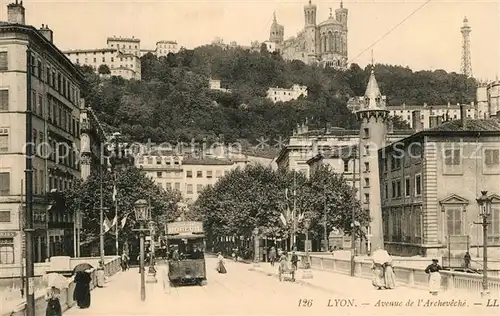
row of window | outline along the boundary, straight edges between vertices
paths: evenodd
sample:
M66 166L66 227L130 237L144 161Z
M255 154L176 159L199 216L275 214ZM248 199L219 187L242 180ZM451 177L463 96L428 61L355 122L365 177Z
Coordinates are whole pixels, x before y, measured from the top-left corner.
M57 68L46 61L42 61L41 57L37 57L36 53L32 53L31 57L32 71L32 75L39 79L41 81L47 84L59 93L59 94L78 107L79 106L80 94L79 88L78 88L60 71ZM4 52L0 54L8 54ZM0 64L2 60L0 56ZM1 64L0 67L1 70Z
M34 168L33 171L33 188L34 194L39 195L44 194L48 191L54 189L58 189L58 191L63 191L70 188L73 182L71 179L55 176L49 175L49 190L46 190L46 175L45 171ZM11 195L11 185L10 172L0 172L0 196L7 196Z
M404 184L404 197L411 197L413 191L413 196L421 196L422 192L422 177L419 173L413 177L413 189L412 186L412 181L410 176L405 177ZM389 184L385 182L384 191L384 198L389 200L389 197L394 198L401 198L403 194L402 188L402 184L401 179L395 179L397 180L392 180L391 185L391 190L389 190Z
M422 212L420 207L416 206L417 207L409 207L388 209L383 211L383 227L384 239L391 242L422 243Z
M470 228L463 224L467 222L465 217L466 215L462 207L451 207L445 209L444 220L445 222L446 232L444 232L445 236L466 236L470 234ZM491 209L491 214L489 220L491 224L488 227L488 241L496 244L500 243L500 206L493 205Z
M197 184L196 187L196 191L195 193L193 184L186 184L186 194L190 194L201 193L201 192L203 189L203 184ZM166 184L165 182L165 189L170 189L181 190L180 187L180 182L176 182L172 183L171 182L167 182ZM161 187L162 186L161 183L159 183L157 184Z
M205 177L208 178L213 178L213 171L211 170L207 170L205 173ZM197 172L196 170L196 178L203 178L203 172L202 170L198 170ZM187 170L186 173L186 178L193 178L193 171L189 170ZM215 175L218 178L222 177L222 173L223 174L222 170L216 170ZM229 172L229 170L224 170L224 175L227 175Z

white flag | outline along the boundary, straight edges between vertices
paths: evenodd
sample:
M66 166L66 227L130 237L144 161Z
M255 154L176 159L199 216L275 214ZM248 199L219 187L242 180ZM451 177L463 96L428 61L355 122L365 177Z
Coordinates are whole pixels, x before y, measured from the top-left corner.
M116 197L117 193L116 186L113 186L113 193L112 198L114 203L116 201Z
M115 227L116 224L117 226L117 216L115 216L112 222L111 227Z
M298 220L301 221L304 219L304 213L300 213L302 214L299 214Z
M111 224L107 217L106 217L103 223L103 228L105 233L109 231L111 228Z
M285 217L281 212L280 215L280 219L283 225L286 226L287 224Z
M126 224L127 219L128 215L129 214L125 215L125 217L121 219L121 228L123 229Z

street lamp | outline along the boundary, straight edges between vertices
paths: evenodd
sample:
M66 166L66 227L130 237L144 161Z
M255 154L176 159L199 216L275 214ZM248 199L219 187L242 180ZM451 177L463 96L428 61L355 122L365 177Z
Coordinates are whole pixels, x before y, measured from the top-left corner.
M487 263L488 265L487 256L488 238L487 233L489 224L488 219L491 213L491 205L492 199L487 196L487 191L481 191L481 196L476 200L479 206L479 214L482 218L483 236L483 271L482 290L481 295L485 296L489 294L488 281L488 270Z
M304 266L305 269L309 269L310 267L310 262L309 253L310 249L309 240L309 230L311 222L312 221L308 218L304 218L303 224L304 224L306 239L305 245L306 259Z
M254 267L260 266L259 265L259 243L258 236L259 230L257 227L253 229L252 234L253 232L254 242Z
M157 272L154 266L155 247L154 242L155 244L155 231L154 226L155 222L150 220L149 224L150 236L151 239L150 244L150 259L148 271L148 283L156 283L157 281L156 276L156 272Z
M145 265L144 260L144 233L147 229L144 228L144 224L151 219L150 209L148 206L148 202L143 199L139 199L134 204L134 211L136 219L140 224L140 229L138 229L140 236L140 266L139 266L141 277L141 301L145 301L146 297L145 288L145 280L144 269Z

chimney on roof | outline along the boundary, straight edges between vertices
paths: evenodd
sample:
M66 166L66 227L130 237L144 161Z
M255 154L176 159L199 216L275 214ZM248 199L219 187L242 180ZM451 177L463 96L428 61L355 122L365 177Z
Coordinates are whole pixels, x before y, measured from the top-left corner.
M412 113L412 126L416 133L422 131L421 112L420 110L414 110Z
M17 0L15 2L8 5L7 6L8 23L16 24L20 24L24 25L25 23L25 9L21 0L20 4Z
M460 108L460 117L461 125L462 129L465 129L466 113L465 105L462 105L461 103Z
M53 43L53 31L49 28L48 24L46 25L42 24L42 27L38 30L49 42Z
M429 119L429 126L431 129L436 127L437 125L438 127L438 117L436 116L430 116Z

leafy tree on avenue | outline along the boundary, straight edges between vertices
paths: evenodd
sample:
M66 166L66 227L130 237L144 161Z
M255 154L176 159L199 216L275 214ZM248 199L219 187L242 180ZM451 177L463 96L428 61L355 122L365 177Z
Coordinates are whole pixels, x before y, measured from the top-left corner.
M119 241L121 246L124 241L134 239L137 234L131 230L137 225L134 213L134 203L141 198L150 201L152 209L151 213L158 232L163 232L165 222L172 221L180 215L177 204L181 199L180 192L161 188L148 178L142 170L132 166L118 169L113 173L105 172L103 176L103 195L104 207L110 208L104 213L111 222L115 215L115 208L112 198L114 182L116 183L118 212L118 222L128 214L126 224L123 229L119 229ZM93 173L85 182L81 181L77 182L68 190L63 193L67 209L73 211L80 210L83 218L83 225L81 239L84 244L98 243L99 239L100 215L100 178L99 173ZM107 237L114 235L106 234L106 248L114 249L115 239Z
M329 231L334 227L349 233L351 229L353 208L356 215L356 219L364 227L369 221L368 213L360 211L360 205L356 198L356 191L348 185L343 177L337 174L328 166L321 166L308 180L302 173L283 170L275 171L268 167L248 165L243 169L235 169L212 186L207 187L199 196L194 206L194 212L198 213L198 218L204 221L206 229L211 237L216 237L236 235L250 236L254 228L258 227L260 232L270 236L289 236L291 221L285 226L280 219L280 213L287 218L295 206L296 214L302 214L311 219L311 232L315 238L322 236L325 199L326 194L327 224ZM298 229L303 229L303 224L299 223Z

